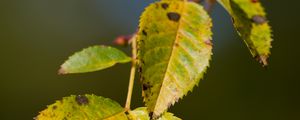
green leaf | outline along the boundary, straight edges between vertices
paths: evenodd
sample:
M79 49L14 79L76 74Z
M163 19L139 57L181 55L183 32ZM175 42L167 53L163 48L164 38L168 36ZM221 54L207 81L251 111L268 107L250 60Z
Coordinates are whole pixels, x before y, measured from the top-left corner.
M138 47L138 64L140 68L141 75L141 79L143 86L143 94L145 103L151 113L152 111L154 117L160 116L169 106L173 104L193 89L194 86L197 85L209 65L209 61L212 55L211 30L212 23L210 18L202 6L192 2L164 0L164 1L154 3L147 7L141 18L137 37Z
M148 112L146 107L141 107L139 108L138 108L132 111L129 111L129 115L128 116L129 120L151 120L150 115L149 117L149 112ZM167 112L165 112L161 117L156 120L181 120L181 119L175 116L171 113Z
M236 28L239 33L239 35L243 38L249 49L252 55L261 62L264 66L267 65L267 60L270 54L271 43L272 39L271 29L266 18L266 13L265 13L263 8L260 3L260 2L252 0L218 0L230 14L232 16L234 23L235 28Z
M61 68L59 71L60 74L76 73L80 73L91 72L108 68L116 64L117 63L126 63L132 60L131 59L131 58L121 51L115 48L110 47L106 46L92 46L72 55L62 66L61 64Z
M127 120L127 117L122 107L116 102L110 99L97 96L93 95L87 95L77 96L71 95L73 96L63 98L63 99L53 104L48 106L48 108L42 111L36 118L36 120Z

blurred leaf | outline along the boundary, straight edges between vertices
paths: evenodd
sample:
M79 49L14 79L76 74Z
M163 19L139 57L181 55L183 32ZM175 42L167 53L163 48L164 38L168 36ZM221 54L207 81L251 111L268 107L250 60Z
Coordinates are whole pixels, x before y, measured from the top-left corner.
M212 23L210 18L202 6L192 2L182 1L178 1L164 0L166 1L157 2L148 6L143 14L142 14L137 38L138 46L138 62L141 74L141 79L143 86L143 92L144 100L150 112L153 112L153 116L156 117L160 116L169 106L173 104L189 92L199 82L209 65L209 61L212 55L211 30Z
M38 120L127 120L127 117L122 107L116 102L110 99L98 96L93 95L89 95L77 96L71 95L73 96L63 98L63 100L57 101L57 102L53 104L48 106L48 108L41 112L40 113L36 118Z
M131 120L151 120L151 118L149 116L149 112L148 112L146 107L141 107L139 108L138 108L132 111L129 111L128 119L129 118ZM179 118L174 116L172 113L167 112L165 113L159 118L156 120L182 120Z
M266 18L266 13L265 13L263 8L258 0L219 0L219 1L231 15L234 23L235 28L236 28L240 35L244 40L250 50L251 54L261 62L264 66L267 65L267 60L270 54L271 43L272 39L271 29Z
M132 60L131 59L131 58L121 51L115 48L110 47L106 46L92 46L72 55L61 67L60 71L58 72L62 74L75 73L80 73L91 72L104 69L112 66L116 64L117 63L126 63Z

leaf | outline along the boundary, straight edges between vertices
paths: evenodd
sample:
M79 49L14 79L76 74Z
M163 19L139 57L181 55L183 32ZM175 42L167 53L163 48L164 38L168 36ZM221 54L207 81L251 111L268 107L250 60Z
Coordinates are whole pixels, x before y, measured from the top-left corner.
M128 116L129 120L151 120L150 115L149 117L149 112L148 112L146 107L141 107L139 108L138 108L132 111L129 111L129 115ZM181 120L181 119L173 115L172 113L167 112L165 113L159 118L156 120Z
M73 96L63 98L63 99L53 104L48 106L48 108L42 111L36 118L36 120L127 120L127 117L122 107L116 102L110 99L98 96L92 95L87 95L77 96L71 95Z
M116 64L117 63L126 63L132 60L131 59L131 58L121 51L115 48L110 47L106 46L92 46L72 55L62 66L61 64L61 68L59 71L60 74L76 73L80 73L91 72L108 68Z
M271 43L272 39L271 29L266 18L266 13L265 13L263 8L258 0L218 0L225 8L230 14L232 16L234 23L235 28L236 28L239 33L239 35L243 38L249 49L253 57L257 58L264 66L268 65L267 60L270 54Z
M169 106L173 104L193 89L194 86L197 85L209 65L209 61L212 55L211 30L212 23L210 18L202 6L192 2L164 0L164 1L154 3L147 7L141 17L137 39L138 45L138 64L140 68L141 75L141 79L143 86L143 91L144 101L150 112L153 112L153 116L156 117L160 116Z

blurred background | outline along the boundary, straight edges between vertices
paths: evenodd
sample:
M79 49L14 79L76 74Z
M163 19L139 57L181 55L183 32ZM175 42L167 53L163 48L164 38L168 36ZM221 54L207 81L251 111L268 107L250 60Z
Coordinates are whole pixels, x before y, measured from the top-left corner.
M0 89L0 120L30 120L49 105L65 96L83 94L94 94L107 97L115 100L123 106L126 98L130 64L123 64L101 71L91 73L60 76L56 74L59 67L71 54L86 47L99 44L112 45L112 41L118 36L133 33L137 28L139 17L146 6L155 0L1 0L0 5ZM300 78L295 74L299 72L299 48L300 40L297 36L299 32L299 14L297 9L300 2L295 0L288 1L272 0L261 0L265 6L269 19L274 31L274 39L272 51L268 68L262 68L251 56L246 46L233 29L229 16L220 5L216 5L212 13L214 25L213 29L214 33L214 53L210 68L202 81L191 93L169 110L176 115L186 120L300 120ZM133 108L143 105L139 80L136 80L133 98ZM129 48L123 47L117 47L123 50L130 54Z

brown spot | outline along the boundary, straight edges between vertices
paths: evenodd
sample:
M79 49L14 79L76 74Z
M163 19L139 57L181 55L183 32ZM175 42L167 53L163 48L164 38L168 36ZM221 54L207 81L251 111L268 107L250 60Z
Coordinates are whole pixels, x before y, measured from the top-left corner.
M141 73L142 72L142 68L140 67L138 67L138 72Z
M263 24L267 22L266 18L262 16L258 15L256 15L252 17L252 21L256 23L257 24Z
M55 104L52 108L53 110L57 109L57 106Z
M61 67L58 71L58 75L62 75L67 74L67 73L63 67Z
M178 47L179 45L179 44L175 42L175 46Z
M142 30L143 35L147 36L147 32L144 30Z
M153 118L153 112L149 112L150 120L154 119Z
M181 17L180 14L179 14L175 12L171 12L167 13L167 15L168 19L172 21L177 22L179 21Z
M267 62L268 56L264 55L260 55L262 56L257 56L256 58L262 65L263 63L263 67L266 67L268 64L268 60Z
M149 89L149 85L147 84L143 84L142 88L144 91Z
M232 22L235 23L235 21L233 17L231 17Z
M210 39L206 40L203 42L207 45L212 46L213 44Z
M161 5L163 9L166 9L170 6L166 3L162 3L162 5Z
M89 102L88 98L84 95L78 95L78 97L77 95L75 99L76 101L79 105L87 105Z

